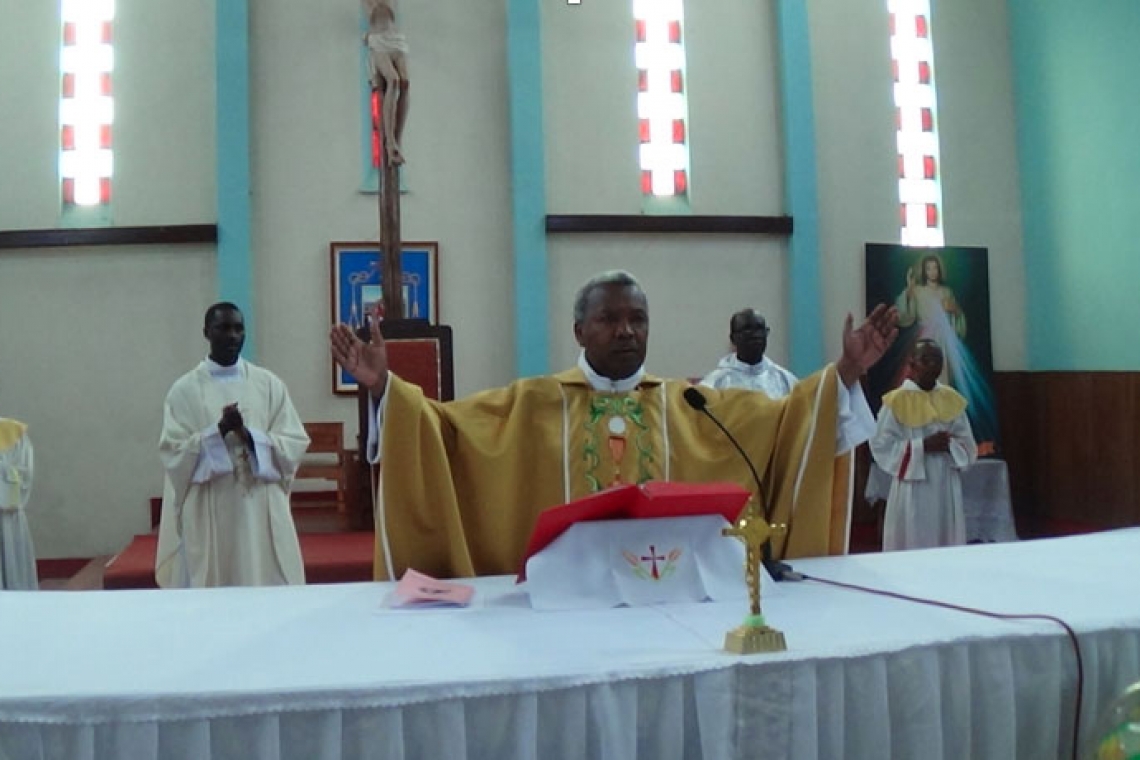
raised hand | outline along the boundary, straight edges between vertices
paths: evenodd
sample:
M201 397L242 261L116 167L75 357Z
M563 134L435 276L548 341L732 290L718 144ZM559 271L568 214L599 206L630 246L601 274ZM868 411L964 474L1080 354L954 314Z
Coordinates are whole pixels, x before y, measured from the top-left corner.
M850 386L857 382L858 378L879 360L896 338L898 333L898 313L896 308L879 304L857 329L853 329L853 318L849 313L844 323L843 342L843 353L837 363L837 369L844 384Z
M377 322L373 320L371 326L371 343L365 343L346 324L338 323L330 330L330 348L333 359L348 372L353 375L360 384L368 388L374 397L378 398L385 393L389 368L386 347Z

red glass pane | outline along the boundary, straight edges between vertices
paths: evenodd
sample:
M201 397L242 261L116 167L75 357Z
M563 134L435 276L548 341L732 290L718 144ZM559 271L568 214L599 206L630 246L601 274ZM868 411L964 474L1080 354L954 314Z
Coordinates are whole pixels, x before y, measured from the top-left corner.
M891 68L892 78L895 83L899 82L899 70L898 61L892 58L891 64Z
M927 227L934 228L938 227L938 207L933 204L926 204L926 221Z
M100 203L106 205L110 203L111 197L111 182L110 178L101 178L99 181L99 189Z
M674 143L684 143L686 139L685 132L685 124L683 120L677 119L672 122L672 138Z
M110 149L112 146L112 139L111 124L104 124L100 126L100 147L104 149Z
M110 44L112 41L112 24L108 21L104 21L101 26L101 42L105 44Z
M643 20L637 20L635 23L635 38L637 42L646 42L646 22Z
M63 125L61 128L61 150L74 150L75 146L75 142L74 125Z
M74 45L77 39L76 24L72 22L70 23L65 23L63 27L63 45Z
M671 91L675 93L679 93L683 91L683 87L682 74L680 70L673 70L670 75L670 79Z
M646 143L650 142L650 122L646 119L641 119L639 122L639 139L641 143Z
M921 15L915 16L915 29L917 37L922 38L928 37L928 26L926 17Z
M648 88L648 82L647 71L643 69L638 69L638 92L647 92Z
M925 132L933 132L933 117L932 110L925 107L921 109L921 118L922 130Z
M644 170L641 173L641 190L644 195L652 195L652 179L651 172Z
M900 179L905 177L905 161L903 155L899 154L897 157L897 163L898 175Z
M907 224L907 209L906 204L900 204L899 208L900 214L900 226L905 228Z
M924 61L919 63L918 66L919 82L922 84L930 84L931 78L931 71L930 64Z
M674 193L677 195L684 195L687 191L687 172L683 170L676 170L674 173Z
M890 12L889 17L889 35L894 38L896 29L896 14Z
M895 111L896 131L901 131L902 127L902 123L901 108L896 107Z
M681 39L681 26L679 21L669 22L668 29L669 41L672 43L680 43Z
M924 178L928 180L932 180L935 178L936 170L936 163L933 156L924 156L923 161L923 166Z
M373 168L379 169L381 165L380 134L380 121L381 117L380 102L380 96L378 91L372 90L370 95L371 117L372 128L371 133L371 159Z
M61 97L66 98L72 98L75 94L75 75L71 73L66 73L62 75L61 90Z
M105 96L110 96L112 93L112 82L110 72L100 74L100 84L101 94Z
M61 186L61 194L63 202L67 204L75 204L75 195L74 178L63 178Z

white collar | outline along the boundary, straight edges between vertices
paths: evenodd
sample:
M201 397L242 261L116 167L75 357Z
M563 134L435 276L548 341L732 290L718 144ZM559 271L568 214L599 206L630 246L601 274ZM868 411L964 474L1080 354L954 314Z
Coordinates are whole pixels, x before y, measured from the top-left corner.
M242 376L242 365L244 360L239 356L238 360L231 366L224 366L217 363L207 356L204 361L205 366L210 376L216 379L232 379Z
M615 380L599 375L592 367L586 359L584 349L579 352L578 366L583 372L588 382L594 390L613 392L627 392L636 388L644 377L645 373L644 366L639 367L635 373L623 379Z
M769 371L772 365L767 356L763 356L759 362L755 364L749 364L738 358L737 354L733 353L724 357L721 364L722 367L733 369L740 372L751 375L758 375Z

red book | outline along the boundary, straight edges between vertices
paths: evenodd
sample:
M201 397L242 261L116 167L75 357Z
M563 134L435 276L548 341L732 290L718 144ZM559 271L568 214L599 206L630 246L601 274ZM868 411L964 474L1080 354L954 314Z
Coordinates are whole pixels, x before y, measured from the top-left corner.
M548 508L539 514L520 566L518 581L525 581L525 567L528 559L546 547L575 523L589 521L631 519L650 519L720 514L729 522L735 521L751 494L745 489L734 483L692 483L652 481L641 485L624 485L611 488L562 505Z

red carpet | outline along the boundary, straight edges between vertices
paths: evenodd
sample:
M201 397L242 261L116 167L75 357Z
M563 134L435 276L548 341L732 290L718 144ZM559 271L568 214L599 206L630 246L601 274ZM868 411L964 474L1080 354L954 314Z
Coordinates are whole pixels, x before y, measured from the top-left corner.
M373 532L337 532L333 533L301 533L299 537L307 583L333 583L371 581L374 537ZM128 546L107 564L102 585L106 589L124 589L157 588L154 575L157 540L157 534L136 535Z

